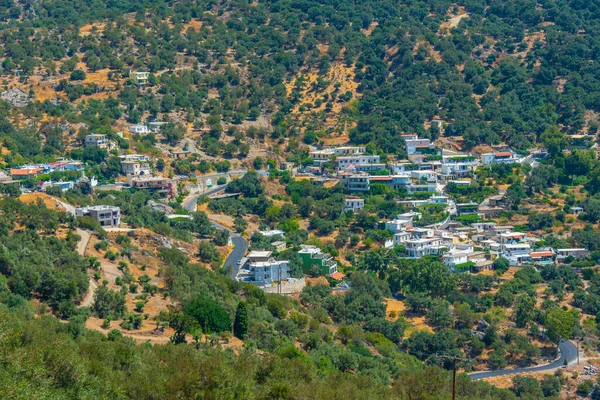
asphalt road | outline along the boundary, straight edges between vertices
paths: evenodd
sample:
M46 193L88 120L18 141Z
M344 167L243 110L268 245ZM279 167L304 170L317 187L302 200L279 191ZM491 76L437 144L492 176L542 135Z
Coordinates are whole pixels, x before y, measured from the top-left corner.
M561 355L559 359L549 364L524 368L498 370L492 371L485 371L472 373L468 375L471 380L476 380L500 376L525 373L528 372L538 372L547 371L563 367L565 359L571 364L577 360L577 347L570 341L564 340L560 343L559 347Z
M215 228L229 231L234 247L232 251L224 263L224 268L230 269L232 278L236 277L239 270L238 262L241 261L247 250L248 246L247 242L242 236L226 227L211 221L211 223ZM201 194L194 194L183 201L183 207L190 212L196 211L197 203L198 199ZM201 195L207 195L212 194L224 189L226 185L222 185L211 189Z

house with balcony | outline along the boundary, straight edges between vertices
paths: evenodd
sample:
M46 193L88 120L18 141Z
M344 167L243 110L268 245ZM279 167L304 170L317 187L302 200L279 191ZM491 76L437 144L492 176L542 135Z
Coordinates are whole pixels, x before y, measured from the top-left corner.
M409 258L419 258L428 255L435 255L440 254L447 250L444 239L435 237L433 238L411 239L406 241L404 244L406 249L406 253Z
M354 192L368 192L370 189L370 181L371 177L367 174L363 172L361 173L351 173L347 172L339 175L340 181L344 186L347 192L351 193Z
M105 149L109 147L109 141L106 134L91 134L90 135L86 135L85 140L85 145L86 147L95 146Z
M172 182L170 179L160 176L154 176L146 175L142 176L134 175L127 175L127 184L132 188L140 190L148 190L154 193L167 194L173 195L173 187Z
M343 171L347 169L352 166L362 165L362 169L371 164L374 165L381 165L379 155L356 155L352 156L341 156L337 157L337 162L338 170Z
M358 198L346 198L344 204L344 211L351 211L355 212L363 209L365 203L364 199Z
M400 231L396 233L395 233L393 237L393 245L395 246L404 245L407 241L411 239L411 235L410 231Z
M120 223L120 208L115 206L100 205L96 206L76 208L75 213L76 217L88 216L92 217L99 222L102 227L107 227L118 226Z
M136 72L130 71L130 76L135 85L141 86L145 86L147 84L149 76L149 72L143 71Z
M421 139L416 135L401 135L405 142L405 149L407 154L410 155L415 153L421 150L428 149L432 149L433 147L429 139Z
M394 219L396 220L386 221L385 224L385 228L393 233L397 233L400 232L405 231L407 227L412 226L413 223L411 219Z
M244 282L251 283L260 287L270 287L274 283L279 283L290 279L289 261L285 260L275 260L272 256L272 251L251 251L245 258L245 260L237 276L237 280Z
M452 155L450 156L443 156L442 159L441 172L443 177L447 180L469 177L471 177L473 169L479 164L475 156L469 155Z
M318 271L319 276L320 275L330 276L337 271L337 265L331 256L323 253L318 247L310 245L303 245L301 250L298 251L303 263L303 272L306 274L313 274Z
M318 150L310 151L309 154L309 158L310 158L314 161L314 165L316 166L320 166L334 158L335 154L335 152L331 149L326 149L322 150Z

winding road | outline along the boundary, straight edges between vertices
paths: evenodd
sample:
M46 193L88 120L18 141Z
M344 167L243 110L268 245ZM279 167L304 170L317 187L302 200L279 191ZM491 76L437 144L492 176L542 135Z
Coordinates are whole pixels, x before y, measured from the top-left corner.
M239 270L239 263L245 254L248 247L246 240L239 234L226 227L212 221L210 222L215 228L228 231L233 242L234 248L225 261L224 268L230 268L230 276L235 279ZM195 194L186 198L183 203L183 207L190 212L195 212L197 208L197 202L200 195L209 195L225 189L226 185L221 185L221 186L213 188L203 193Z
M553 370L563 366L566 359L569 364L576 362L577 358L577 348L570 340L563 340L559 345L560 353L560 357L556 360L548 364L537 366L522 368L475 372L468 375L471 380L477 380L501 376L533 372L541 372Z

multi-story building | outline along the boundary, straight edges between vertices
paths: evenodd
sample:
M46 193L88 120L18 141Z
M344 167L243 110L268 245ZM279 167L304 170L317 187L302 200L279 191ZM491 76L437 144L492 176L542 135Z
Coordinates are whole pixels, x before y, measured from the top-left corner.
M507 152L490 153L486 153L481 155L481 162L486 165L497 163L517 163L520 161L520 157L515 153L511 151L505 151Z
M442 188L442 187L437 184L437 182L429 182L431 183L421 184L410 184L406 186L407 193L412 194L420 192L426 192L431 193L440 192Z
M365 166L371 164L380 164L380 155L356 155L354 156L341 156L337 158L338 168L339 170L343 170L351 166L361 165Z
M151 175L150 165L148 163L137 161L121 161L122 170L124 175Z
M272 252L268 251L251 251L246 257L247 261L243 266L238 275L238 279L247 282L252 283L258 286L269 286L275 282L280 282L290 279L289 262L286 260L275 260L272 256Z
M345 199L344 210L347 211L353 211L355 212L364 208L365 203L364 199L356 198L347 198Z
M396 233L395 233L393 237L393 244L394 246L403 245L409 240L411 239L411 235L409 231L400 231Z
M404 244L406 248L406 253L408 257L415 258L419 258L428 255L440 254L442 252L446 250L445 243L444 239L440 238L425 238L421 239L413 239L407 240Z
M405 142L405 146L406 152L409 155L413 154L422 149L428 149L433 148L429 139L422 139L418 138L418 135L402 135Z
M365 147L355 146L343 146L341 147L324 149L320 150L314 150L309 152L309 157L314 160L315 165L319 166L335 157L343 156L355 156L362 155L365 151Z
M156 193L167 194L172 194L173 187L172 182L170 179L159 176L151 176L143 175L145 176L127 175L127 184L133 188L141 190L148 190Z
M89 216L99 221L101 226L118 226L120 223L120 208L115 206L99 205L101 206L95 206L79 208L76 208L75 212L77 217L85 216Z
M413 222L412 219L394 219L396 220L386 221L385 224L385 229L390 231L394 233L398 233L404 231L407 227L412 226Z
M322 150L317 150L309 152L309 156L314 162L315 166L320 166L325 163L329 161L334 157L335 153L332 149L326 149Z
M131 76L133 82L137 85L142 86L146 85L149 77L149 72L143 72L145 71L137 72L130 71L130 78Z
M431 170L418 170L414 171L411 171L411 177L419 181L434 182L438 181L437 180L437 173Z
M303 271L307 274L312 274L317 269L321 275L329 276L337 271L337 265L335 261L333 261L332 257L323 253L318 247L310 245L303 245L301 250L298 253L302 259L303 263Z
M472 176L472 171L477 165L477 160L475 156L467 155L454 155L450 156L442 156L442 162L441 171L443 176L447 179L452 179L468 177Z
M344 186L347 192L368 192L370 189L370 181L371 177L365 173L350 173L349 172L340 174L340 181Z
M382 163L371 163L369 164L355 164L350 166L346 168L343 169L346 170L350 170L360 172L367 172L382 171L386 169L386 164Z
M86 147L92 146L96 146L100 148L107 148L108 146L109 140L108 140L106 135L104 134L89 134L91 135L86 135L85 139L85 143Z

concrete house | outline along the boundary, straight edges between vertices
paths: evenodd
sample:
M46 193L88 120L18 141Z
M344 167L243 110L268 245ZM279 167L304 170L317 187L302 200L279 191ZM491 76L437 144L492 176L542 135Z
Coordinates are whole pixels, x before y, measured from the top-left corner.
M105 149L108 147L109 141L106 135L102 134L89 134L91 135L86 135L85 139L85 143L86 147L95 146Z
M148 127L149 126L138 124L130 126L129 131L134 134L148 134L150 131Z
M364 203L365 205L364 199L356 198L346 198L345 201L344 206L344 210L347 211L353 211L355 212L364 208Z
M137 161L122 161L121 164L123 173L125 176L132 175L151 175L150 164Z
M258 286L270 286L275 282L280 282L290 279L289 262L286 260L275 260L272 256L272 252L268 251L251 251L246 257L246 262L242 267L238 276L238 280L254 284Z
M117 226L120 224L120 207L101 205L99 206L94 206L88 207L76 208L75 212L77 217L85 216L89 216L95 219L100 222L100 225L104 227Z

